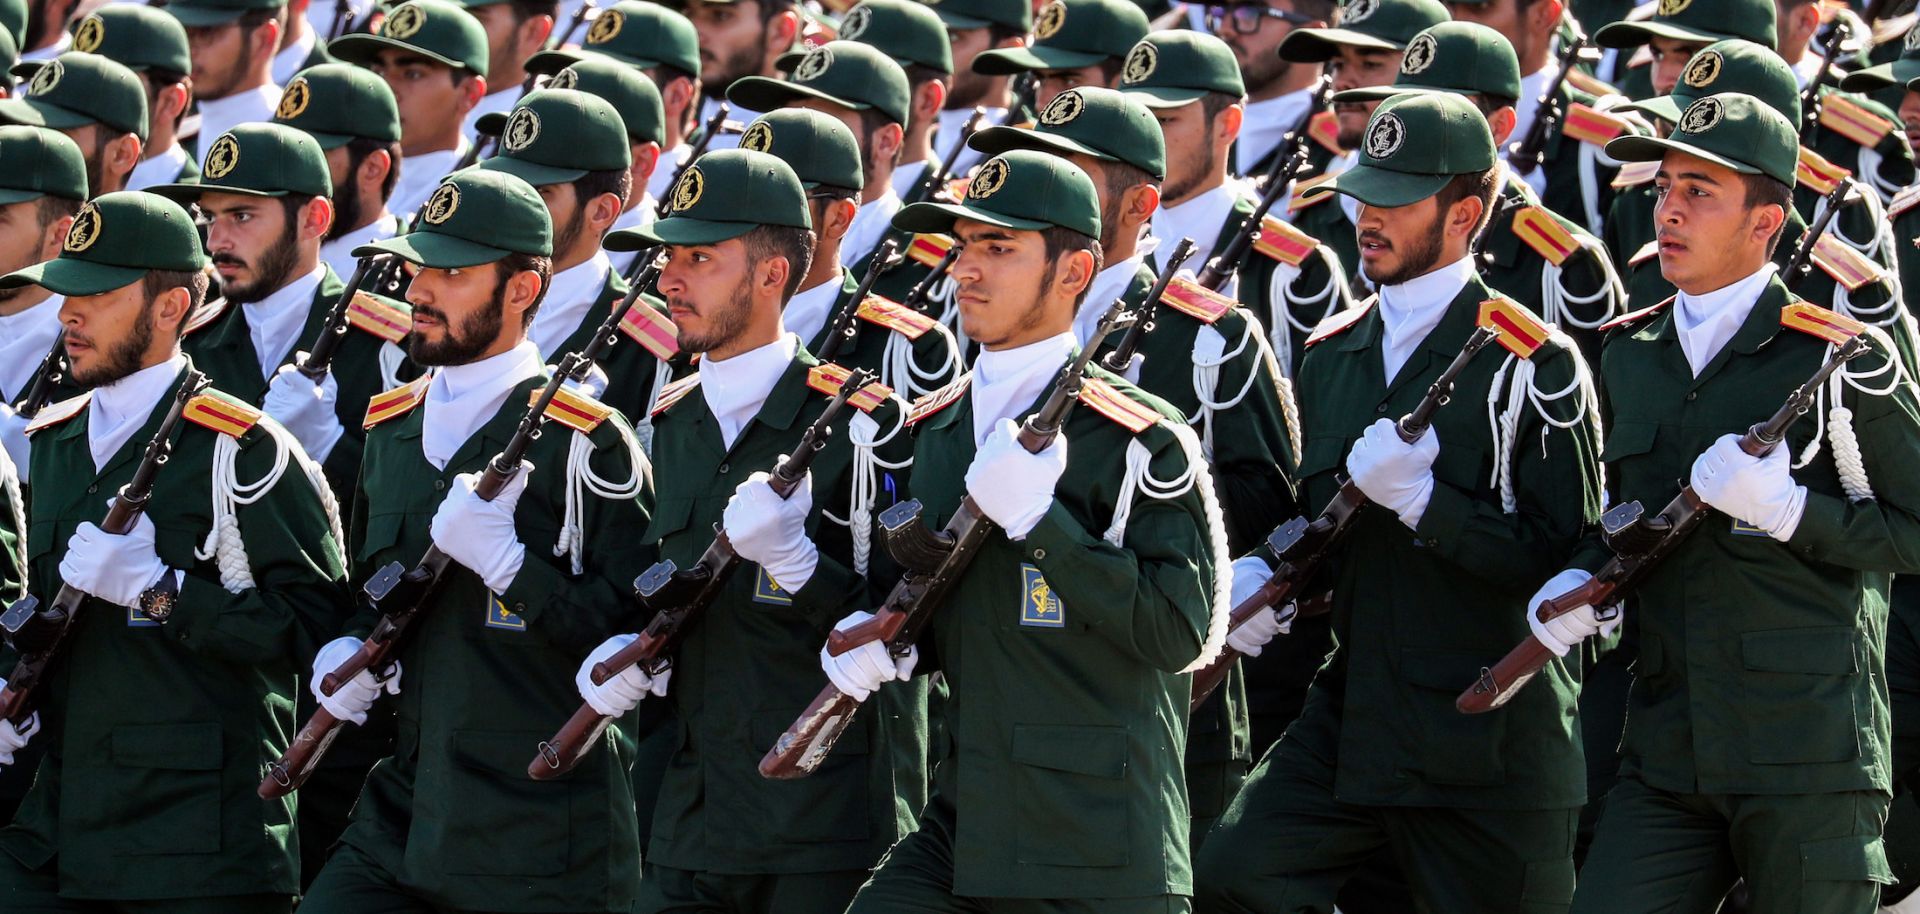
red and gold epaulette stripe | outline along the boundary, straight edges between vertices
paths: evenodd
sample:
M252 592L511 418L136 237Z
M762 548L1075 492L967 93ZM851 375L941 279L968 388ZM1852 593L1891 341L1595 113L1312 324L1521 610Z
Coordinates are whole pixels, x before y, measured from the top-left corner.
M190 314L182 330L182 337L189 335L210 325L224 313L229 303L224 297L205 302Z
M661 361L669 361L679 353L677 341L677 329L667 315L643 300L637 299L622 317L619 325L622 332Z
M857 317L899 333L911 340L916 340L934 327L938 323L934 319L880 295L869 295L861 304L856 313Z
M910 426L919 422L958 401L969 389L971 377L970 373L962 375L946 385L917 399L912 403L905 421Z
M1512 224L1512 230L1518 238L1555 266L1559 266L1581 248L1572 232L1563 226L1544 208L1536 206L1527 206L1518 210Z
M1635 322L1643 318L1651 316L1662 310L1672 303L1675 299L1671 296L1667 299L1647 307L1624 315L1602 324L1598 329L1604 332Z
M1648 242L1632 254L1628 262L1630 266L1637 266L1658 255L1658 239Z
M696 372L661 387L649 416L658 416L691 393L700 383L700 373Z
M1296 213L1306 208L1320 203L1333 197L1333 192L1324 190L1315 193L1315 189L1332 180L1334 176L1330 174L1322 174L1306 180L1296 182L1288 208L1289 213Z
M931 268L936 267L954 243L952 238L943 234L916 234L907 250L907 256L924 266Z
M950 179L936 192L936 202L958 203L965 200L967 191L971 184L971 178L963 176Z
M1877 114L1842 94L1830 93L1820 100L1821 110L1819 121L1822 126L1859 145L1871 148L1876 146L1893 128L1894 122Z
M1610 182L1612 188L1623 188L1647 183L1656 177L1661 164L1659 161L1637 161L1624 163Z
M1318 323L1303 345L1310 347L1339 334L1349 329L1368 313L1375 300L1372 296L1360 304L1329 315Z
M184 419L230 437L239 438L256 425L263 416L260 410L229 395L215 390L209 390L190 399L181 414Z
M851 374L849 369L833 363L823 363L810 370L807 381L809 387L830 397L837 394ZM868 384L848 398L848 404L863 412L870 412L888 399L892 394L891 388L876 381Z
M1801 145L1796 166L1796 178L1799 183L1823 196L1832 192L1841 180L1851 176L1851 171L1833 163L1809 148Z
M1887 212L1889 218L1900 216L1920 204L1920 185L1915 185L1902 190L1888 203Z
M1080 402L1101 415L1121 425L1136 434L1153 425L1160 419L1160 415L1149 407L1130 398L1111 384L1098 378L1085 378L1079 393Z
M1619 94L1619 89L1580 69L1574 68L1568 72L1566 79L1567 83L1588 94L1596 96L1602 96Z
M544 412L545 418L583 433L590 433L598 427L614 412L613 408L587 396L562 387L556 393ZM537 389L532 391L528 403L529 407L539 398L541 391Z
M1268 215L1263 218L1258 234L1253 243L1253 249L1272 260L1298 267L1320 243L1315 238L1276 216Z
M1169 282L1161 298L1163 303L1206 324L1213 324L1237 305L1235 300L1221 293L1206 288L1195 281L1182 276L1175 276Z
M1781 325L1822 339L1830 343L1839 344L1859 335L1866 329L1863 324L1816 305L1803 301L1795 301L1781 310Z
M1810 259L1825 272L1851 292L1880 279L1884 273L1875 262L1830 234L1823 234L1815 243Z
M1498 334L1496 342L1522 359L1529 359L1550 337L1550 330L1540 319L1519 303L1505 298L1495 298L1481 301L1477 324L1495 330Z
M424 400L431 376L424 375L406 384L373 396L369 401L362 428L370 429L394 417L406 414Z
M1630 132L1630 122L1622 117L1601 111L1583 103L1572 103L1564 119L1563 134L1581 142L1601 146L1625 133Z
M1336 114L1329 110L1317 113L1310 119L1307 129L1310 137L1330 152L1342 155L1346 152L1338 143L1339 128Z
M25 433L31 435L42 430L62 423L80 414L87 406L92 393L88 392L50 404L43 408L25 428Z
M408 335L411 329L411 310L402 304L377 297L367 291L361 290L355 293L349 304L346 317L350 326L389 342L397 343Z

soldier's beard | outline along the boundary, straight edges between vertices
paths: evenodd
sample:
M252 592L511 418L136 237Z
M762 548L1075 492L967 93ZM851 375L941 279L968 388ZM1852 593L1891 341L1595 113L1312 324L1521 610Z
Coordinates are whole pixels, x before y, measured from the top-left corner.
M1206 144L1193 144L1188 147L1185 160L1179 172L1181 180L1177 183L1168 182L1162 189L1162 201L1179 199L1193 192L1209 175L1213 161L1213 148ZM1170 166L1168 172L1170 179L1175 172Z
M499 336L503 323L506 277L502 277L487 307L463 319L457 326L447 321L447 314L436 309L415 306L416 311L422 311L441 322L445 332L441 341L430 342L416 335L410 338L408 352L410 358L421 366L443 366L467 364L477 360Z
M748 328L751 299L748 280L743 280L736 287L728 303L705 314L707 326L705 332L697 335L682 329L679 336L679 345L685 352L704 353L722 347L740 336ZM682 299L669 299L669 305L699 311Z
M1445 213L1443 208L1429 224L1410 237L1405 243L1390 242L1394 247L1404 252L1397 266L1390 271L1378 276L1367 274L1367 278L1377 285L1398 285L1430 272L1438 265L1442 252L1442 223Z
M257 278L250 284L229 283L223 291L224 296L230 303L241 304L258 303L286 285L297 266L297 226L289 218L276 242L260 255L255 272ZM231 255L217 253L212 259L216 264L227 263L244 266L245 262Z
M149 300L130 328L126 336L100 352L101 362L88 369L75 368L72 372L73 382L82 387L91 388L113 383L126 377L142 368L141 361L151 344L154 335L153 318L153 300Z

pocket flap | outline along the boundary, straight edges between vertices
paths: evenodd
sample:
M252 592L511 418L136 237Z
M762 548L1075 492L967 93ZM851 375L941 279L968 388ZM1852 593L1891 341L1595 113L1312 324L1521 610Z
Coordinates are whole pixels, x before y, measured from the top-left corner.
M1802 878L1807 881L1869 882L1893 885L1894 879L1886 858L1883 840L1879 835L1858 835L1804 842L1800 846L1802 861Z
M358 534L360 539L356 547L355 559L363 563L370 561L377 553L394 545L404 524L406 515L399 513L370 514L366 519L364 527Z
M1030 766L1106 778L1118 779L1125 776L1127 764L1127 740L1125 730L1117 727L1094 727L1015 725L1012 754L1015 761Z
M124 725L113 729L111 737L111 754L115 764L126 767L195 771L218 770L222 767L222 734L218 722L188 724Z
M1657 437L1658 424L1650 422L1617 422L1610 430L1605 442L1601 458L1603 462L1610 462L1625 457L1647 453L1651 450Z
M1348 441L1340 436L1309 439L1302 448L1297 477L1302 480L1317 474L1333 470L1340 466L1349 447Z
M649 545L658 544L667 536L684 529L688 523L693 509L693 499L684 497L660 498L655 505L648 523L643 543Z
M57 522L51 520L30 522L26 546L29 559L36 560L54 549L54 536Z
M1854 652L1855 633L1850 627L1803 629L1751 632L1742 635L1742 653L1745 669L1755 671L1832 675L1848 675L1857 671Z
M1483 668L1497 660L1499 656L1484 657L1469 653L1422 650L1403 650L1401 654L1400 671L1402 679L1412 685L1457 692L1473 684Z

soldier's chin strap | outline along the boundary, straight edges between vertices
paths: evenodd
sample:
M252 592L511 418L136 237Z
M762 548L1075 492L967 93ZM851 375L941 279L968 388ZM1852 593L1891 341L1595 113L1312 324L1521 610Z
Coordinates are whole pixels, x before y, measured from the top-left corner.
M1118 548L1123 548L1127 525L1138 495L1160 500L1171 500L1197 489L1202 504L1204 524L1212 560L1211 595L1208 629L1200 655L1179 672L1191 673L1210 665L1219 655L1225 643L1231 609L1231 555L1228 548L1224 519L1211 473L1198 438L1191 427L1162 420L1156 424L1172 432L1185 457L1186 467L1179 476L1164 480L1151 475L1152 452L1137 436L1129 441L1125 461L1125 474L1117 497L1114 517L1101 539Z

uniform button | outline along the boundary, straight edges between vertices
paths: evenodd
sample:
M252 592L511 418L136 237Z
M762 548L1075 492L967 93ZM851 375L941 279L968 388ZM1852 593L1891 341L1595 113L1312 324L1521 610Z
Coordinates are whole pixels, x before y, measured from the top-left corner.
M1376 407L1376 414L1385 414L1388 408L1386 404L1382 403Z
M1043 549L1037 548L1032 552L1032 557L1037 560L1043 560L1046 556L1046 551Z
M515 602L513 609L514 614L517 615L525 613L527 608L525 602Z
M730 463L722 463L718 468L718 472L723 475L728 473L730 469Z
M434 487L437 490L445 490L445 484L444 480L435 480Z
M1429 547L1437 547L1437 539L1430 538L1426 540L1426 545Z
M1690 391L1685 398L1688 402L1696 401L1698 396L1697 391Z
M98 491L98 485L96 484L94 485L90 485L86 491L90 494L96 494Z

